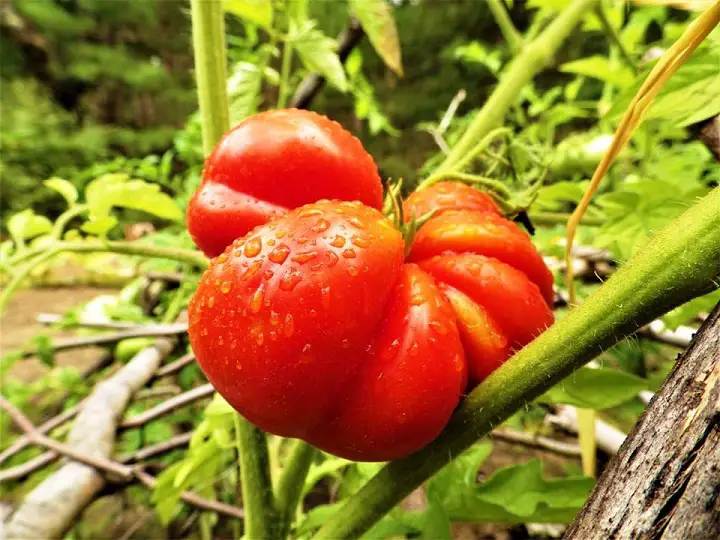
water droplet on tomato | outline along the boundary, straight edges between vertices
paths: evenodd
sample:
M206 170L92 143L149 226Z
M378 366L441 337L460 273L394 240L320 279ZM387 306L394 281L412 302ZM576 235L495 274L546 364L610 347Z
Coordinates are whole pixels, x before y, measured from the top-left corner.
M232 283L229 281L225 281L221 284L220 289L220 291L224 294L225 294L229 293L232 287Z
M213 307L213 306L215 303L215 298L214 296L210 296L208 299L208 307Z
M353 236L352 239L352 243L357 247L362 248L366 248L370 246L370 241L366 238L365 238L358 236Z
M244 253L246 257L254 257L258 255L262 249L262 243L259 237L253 237L245 243Z
M309 242L309 238L308 238L304 236L299 238L296 241L298 244L303 245Z
M339 258L334 252L326 252L326 255L328 259L327 263L328 267L333 267L338 262Z
M306 343L303 348L302 351L302 353L306 353L310 351L311 347L311 345L310 343Z
M330 226L330 222L325 219L319 219L316 224L312 227L312 230L317 233L323 232L329 228Z
M264 340L264 334L261 332L260 332L255 336L256 342L260 347L263 344Z
M323 215L324 212L320 209L316 208L305 208L299 212L298 216L302 218Z
M269 332L269 336L272 341L276 341L278 336L277 337L277 332L276 332L272 330L270 331Z
M327 287L323 287L321 290L321 303L322 307L326 310L329 309L330 305L330 288L328 285Z
M285 318L285 323L283 333L286 338L288 338L292 336L294 332L294 319L292 315L288 313Z
M270 280L274 275L273 271L267 270L263 272L263 278L266 280Z
M271 311L269 320L271 325L273 326L277 326L279 324L280 320L279 314L275 311Z
M279 286L281 290L286 291L292 291L302 278L301 274L296 270L291 270L281 278Z
M209 333L208 329L207 328L203 328L201 331L201 335L203 336L207 336Z
M346 240L343 236L340 235L336 235L330 243L331 246L338 248L342 248L345 244Z
M387 348L383 349L380 355L383 360L391 360L395 358L399 353L400 343L399 339L394 339L391 343Z
M275 263L280 264L284 263L290 251L290 249L284 244L280 244L268 255L268 259Z
M217 262L219 263L223 263L227 262L228 258L228 257L227 253L223 253L217 257Z
M358 269L355 267L348 267L347 272L351 277L356 277L359 273Z
M300 264L304 264L317 257L317 251L305 251L307 252L302 252L295 255L291 258L292 261Z
M284 237L287 233L287 230L283 229L279 229L275 234L276 238L280 239Z
M361 230L366 228L365 224L364 224L358 217L354 216L348 219L348 220L352 225Z
M446 327L441 323L436 321L431 321L428 325L430 328L436 332L441 335L446 335L448 331Z
M345 349L349 348L350 346L350 341L347 339L343 339L341 343L341 347Z
M271 239L267 240L267 245L272 247L273 246L276 244L276 240L274 239Z
M247 281L257 273L262 266L262 261L254 261L240 277L241 281Z
M476 262L469 264L469 269L470 273L476 276L480 274L482 268L480 264Z
M411 303L413 306L417 306L421 305L426 302L426 300L425 296L421 293L416 293L412 295L411 299Z
M354 249L345 249L342 254L344 258L351 259L349 258L354 258L356 257L356 253Z
M417 355L419 351L419 347L417 343L418 342L413 342L408 352L410 356L415 356Z
M224 339L221 335L218 339L218 345L222 346L224 343Z
M256 290L253 294L250 301L249 306L252 313L257 313L260 311L264 297L265 292L264 291L264 286L262 283Z

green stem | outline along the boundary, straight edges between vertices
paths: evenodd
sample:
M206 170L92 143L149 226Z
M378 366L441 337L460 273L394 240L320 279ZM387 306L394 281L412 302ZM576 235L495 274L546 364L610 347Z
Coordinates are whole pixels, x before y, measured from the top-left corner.
M276 489L276 503L280 518L280 537L285 538L293 519L303 491L305 479L316 453L315 448L298 438L294 442Z
M524 40L522 36L515 27L512 22L502 0L487 0L488 6L502 34L510 49L511 53L515 56L520 53L524 45Z
M293 48L289 40L286 39L284 43L283 50L280 79L279 94L277 105L277 109L281 109L285 107L290 94L289 90L289 78L292 61Z
M600 289L518 353L479 385L461 405L442 434L424 449L406 458L391 462L345 503L318 532L315 538L354 538L367 530L414 489L512 414L607 348L611 347L657 317L697 296L707 293L719 285L720 267L720 188L716 188L661 231L606 282Z
M617 31L609 20L601 4L596 7L595 12L606 35L618 50L625 64L635 73L637 73L637 66L632 56L624 45L617 32Z
M547 66L560 47L585 14L599 3L599 0L574 0L536 39L524 47L522 55L517 57L502 76L500 82L485 103L483 107L461 138L438 168L436 174L440 174L453 169L455 164L468 154L478 140L482 139L493 129L500 125L507 112L516 101L521 90L540 70Z
M234 414L234 422L241 475L241 485L243 505L245 513L244 525L245 529L245 537L249 539L270 539L279 538L277 517L273 499L272 487L269 469L269 462L266 437L262 431L244 419L238 414Z
M71 220L87 211L88 209L87 205L82 204L71 207L60 215L55 222L51 235L51 237L57 240L61 240L65 229Z
M206 155L210 153L223 134L229 130L229 113L227 91L226 57L223 4L221 0L191 0L193 43L195 62L195 70L202 126L203 148Z
M57 251L52 248L46 248L43 253L39 255L36 259L32 260L16 271L12 278L4 288L0 294L0 313L1 315L4 311L15 292L36 266L50 259L57 254Z
M529 216L532 222L536 225L555 225L559 224L566 225L571 215L558 212L531 212ZM585 216L581 219L581 224L587 226L601 226L605 223L605 219L599 217Z
M456 180L477 185L496 192L497 193L507 199L511 197L510 191L500 181L482 176L459 172L450 172L442 176L442 180ZM424 183L421 185L425 188L441 180L439 177L430 182Z
M157 246L138 242L93 240L95 241L75 242L66 241L53 243L49 246L42 246L28 250L10 260L10 264L15 265L49 252L53 255L63 252L87 253L100 252L110 252L129 255L136 255L174 260L190 264L201 269L206 269L209 265L209 261L201 252L194 250Z

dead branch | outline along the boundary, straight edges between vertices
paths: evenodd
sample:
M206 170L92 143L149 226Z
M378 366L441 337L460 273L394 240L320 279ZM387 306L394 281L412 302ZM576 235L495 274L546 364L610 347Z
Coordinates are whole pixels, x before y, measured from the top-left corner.
M720 388L720 303L703 325L692 344L677 361L673 369L617 455L610 462L585 506L566 534L567 539L648 538L669 539L720 538Z
M155 375L155 377L159 378L171 375L181 370L181 369L195 361L195 356L192 352L184 355L178 359L160 368Z
M171 412L177 409L207 397L211 396L214 392L212 385L208 383L193 389L168 400L156 406L130 418L120 423L118 427L126 429L141 426L155 419Z
M497 429L492 431L491 438L510 443L523 445L544 450L565 456L576 457L580 457L580 447L576 444L559 441L552 438L533 434L504 429Z
M138 462L170 451L187 445L192 437L192 433L183 433L165 441L145 447L123 456L118 460L122 463Z
M59 457L58 453L52 450L49 450L19 465L0 471L0 483L21 479L45 467L54 461Z
M71 326L75 327L79 327L103 329L111 329L120 330L138 328L138 323L118 321L107 321L87 319L80 319L77 321L73 321ZM60 314L50 313L38 313L36 319L38 323L45 325L53 325L64 322L64 316Z
M146 384L158 368L163 357L168 354L175 344L169 339L159 339L154 345L141 351L126 365L110 378L97 384L91 394L84 402L65 444L54 449L61 453L69 447L80 455L108 461L114 446L118 419L125 409L133 393ZM54 539L62 537L77 516L105 485L107 479L94 468L77 461L72 461L65 464L28 494L7 524L5 532L7 539L34 538ZM117 472L125 473L127 469L123 465Z
M182 389L176 385L164 385L150 388L142 389L135 393L133 397L133 402L134 402L168 396L175 396L181 393Z
M183 323L175 323L171 324L154 324L117 332L101 334L94 336L87 336L58 340L50 344L50 348L54 351L58 351L78 348L95 346L113 343L126 339L145 337L173 336L187 332L187 324ZM23 351L23 357L25 358L37 355L37 350L32 350Z

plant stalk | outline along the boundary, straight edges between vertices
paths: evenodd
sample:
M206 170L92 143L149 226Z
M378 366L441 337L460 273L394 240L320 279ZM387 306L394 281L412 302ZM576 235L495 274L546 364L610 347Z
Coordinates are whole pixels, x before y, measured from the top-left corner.
M602 5L598 5L595 12L600 22L604 32L608 38L618 50L626 66L630 68L633 73L637 73L638 69L635 61L623 43L617 31L608 18Z
M221 0L191 0L191 10L195 71L202 127L203 148L206 155L210 153L213 148L230 126L227 90L226 55L223 5Z
M599 0L574 0L535 40L524 46L522 55L518 56L502 76L500 82L490 96L481 110L461 138L438 168L433 177L453 169L455 164L465 157L471 150L475 144L492 130L500 125L506 113L515 102L522 88L542 69L549 64L553 57L584 15L599 4Z
M315 448L302 440L296 438L293 445L275 491L276 497L276 504L280 518L280 537L285 538L292 522L303 491L305 478L316 454Z
M277 104L277 108L281 109L286 106L289 96L289 85L290 71L292 60L293 48L289 40L286 39L284 43L282 57L279 91L279 95Z
M317 533L315 539L359 537L414 489L520 408L537 397L604 350L669 310L718 287L720 274L720 188L716 188L661 231L620 269L594 294L519 352L479 385L461 405L441 435L424 449L406 458L389 463L359 491L348 499Z
M505 6L503 0L487 0L487 4L504 38L508 45L513 56L519 55L524 45L524 39L512 22Z

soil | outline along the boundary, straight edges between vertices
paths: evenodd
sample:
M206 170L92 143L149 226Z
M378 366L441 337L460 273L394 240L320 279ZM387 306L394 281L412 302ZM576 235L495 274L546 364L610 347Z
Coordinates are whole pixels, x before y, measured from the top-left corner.
M0 355L30 347L30 339L39 334L48 335L52 339L73 336L77 331L56 329L39 324L36 319L39 313L47 313L62 314L74 307L102 294L118 294L116 289L88 287L76 287L72 288L45 288L22 290L15 294L0 322ZM74 366L81 370L85 367L94 364L105 350L101 348L86 348L56 353L55 358L57 366ZM33 381L48 372L49 368L41 363L37 358L28 358L16 362L10 370L6 377L26 383Z

